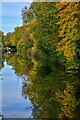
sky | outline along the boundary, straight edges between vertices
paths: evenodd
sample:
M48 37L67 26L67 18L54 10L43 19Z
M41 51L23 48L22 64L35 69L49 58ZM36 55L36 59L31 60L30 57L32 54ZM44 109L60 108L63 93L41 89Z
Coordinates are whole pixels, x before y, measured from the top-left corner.
M31 2L33 0L0 0L2 2Z
M22 9L26 6L29 6L30 4L30 2L3 2L0 4L2 8L2 10L0 9L2 12L0 12L0 18L2 18L2 21L0 22L1 26L0 24L1 28L1 29L4 33L5 34L9 32L13 32L15 27L23 25L22 24L22 20L21 17L22 19L21 13Z

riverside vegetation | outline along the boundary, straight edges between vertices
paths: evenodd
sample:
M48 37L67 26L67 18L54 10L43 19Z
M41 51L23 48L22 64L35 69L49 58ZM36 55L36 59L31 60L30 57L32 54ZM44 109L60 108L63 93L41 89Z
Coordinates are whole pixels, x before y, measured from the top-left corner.
M15 70L16 74L22 75L24 74L28 76L28 80L31 84L27 84L26 82L23 83L22 90L23 94L28 96L30 99L34 107L33 112L34 119L35 118L78 118L80 115L80 61L80 2L32 2L29 8L25 6L23 10L22 11L22 16L23 26L17 26L12 33L7 33L7 35L2 34L2 46L3 50L7 45L8 47L12 46L16 47L17 51L16 53L8 55L9 54L3 54L3 62L6 57L6 61L13 66L14 70Z

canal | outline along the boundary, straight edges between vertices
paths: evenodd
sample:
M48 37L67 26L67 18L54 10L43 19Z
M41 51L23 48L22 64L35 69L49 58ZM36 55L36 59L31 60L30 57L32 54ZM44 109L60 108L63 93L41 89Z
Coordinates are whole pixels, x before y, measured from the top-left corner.
M2 83L2 113L5 118L29 118L32 113L32 105L28 97L26 100L22 94L22 83L24 80L25 75L24 77L24 75L20 76L16 74L15 73L15 72L12 66L8 64L7 65L6 59L3 64L4 64L4 66L1 71L2 73L3 82Z
M2 82L2 91L0 87L0 91L2 94L2 113L5 119L6 118L77 118L77 120L80 116L80 75L78 71L73 70L71 71L67 70L67 71L61 66L57 63L53 66L49 64L48 65L47 61L40 61L33 59L29 58L25 55L21 55L21 56L16 53L12 54L5 54L2 56L2 60L1 75L0 86ZM51 66L52 66L52 70L51 67ZM1 109L1 105L0 106Z

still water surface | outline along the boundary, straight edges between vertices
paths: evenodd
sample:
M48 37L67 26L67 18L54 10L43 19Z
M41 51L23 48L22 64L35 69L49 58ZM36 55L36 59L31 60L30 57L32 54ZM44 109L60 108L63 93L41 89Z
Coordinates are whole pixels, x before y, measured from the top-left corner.
M28 58L26 55L20 55L16 53L14 54L4 54L2 58L2 65L1 69L2 79L4 80L0 80L0 86L2 81L2 91L0 87L1 94L2 92L2 112L5 118L11 118L57 118L80 118L80 75L79 71L74 71L76 70L69 71L71 70L66 71L63 66L62 66L57 63L56 62L51 64L51 61L49 64L49 58L47 58L41 61L36 61L38 60ZM0 102L1 104L1 99L0 98ZM1 109L1 105L0 106Z
M24 79L24 77L23 76L19 76L15 74L15 71L14 71L12 66L7 64L6 60L4 63L4 66L1 71L2 73L3 78L3 82L2 86L3 86L2 90L3 96L2 95L3 99L2 105L3 105L2 109L4 117L8 118L11 117L11 118L15 117L18 118L16 117L21 118L29 118L32 112L32 105L29 99L28 100L28 97L26 101L22 95L22 83ZM28 110L26 109L29 108Z

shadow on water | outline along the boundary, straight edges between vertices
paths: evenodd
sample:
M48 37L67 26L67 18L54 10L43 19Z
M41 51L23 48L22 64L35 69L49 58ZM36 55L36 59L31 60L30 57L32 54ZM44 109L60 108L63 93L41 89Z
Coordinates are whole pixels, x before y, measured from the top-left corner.
M36 61L35 59L31 59L29 58L25 55L20 55L16 53L14 54L5 54L3 55L3 59L6 59L7 63L12 66L16 74L21 75L21 76L24 75L24 80L22 83L22 96L27 100L28 98L31 102L33 106L32 110L32 114L33 118L62 118L66 119L71 118L76 118L80 117L80 84L79 73L76 74L76 71L74 74L74 71L69 73L60 65L57 62L52 64L48 61Z
M79 119L80 117L80 83L76 85L75 90L75 95L76 99L79 103L76 107L75 112L76 118Z

